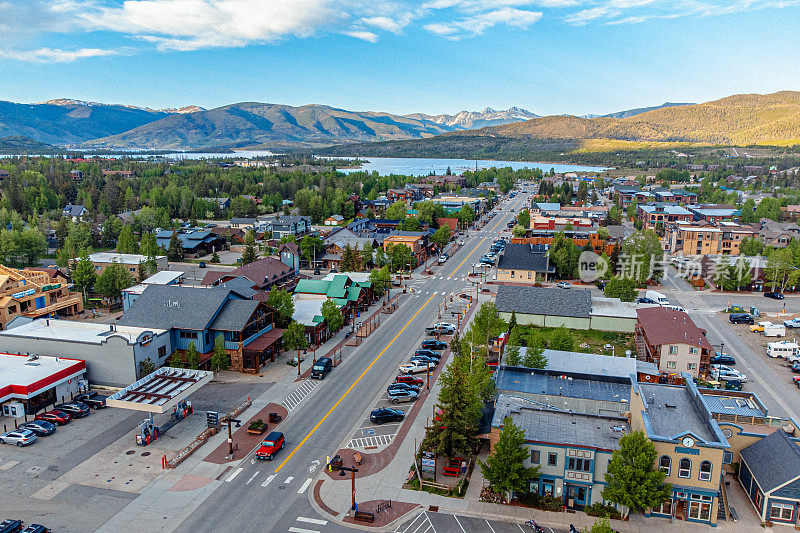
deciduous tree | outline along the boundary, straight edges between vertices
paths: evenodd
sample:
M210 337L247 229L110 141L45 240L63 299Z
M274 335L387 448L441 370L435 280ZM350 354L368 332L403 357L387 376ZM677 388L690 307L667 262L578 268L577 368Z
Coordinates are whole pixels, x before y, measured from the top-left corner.
M266 303L274 310L274 320L277 327L284 328L291 323L294 310L294 305L291 294L287 291L273 288L268 294Z

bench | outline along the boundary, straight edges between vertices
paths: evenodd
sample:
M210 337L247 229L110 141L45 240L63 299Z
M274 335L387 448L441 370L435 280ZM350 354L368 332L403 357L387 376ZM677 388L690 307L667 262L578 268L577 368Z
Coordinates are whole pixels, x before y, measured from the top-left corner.
M363 459L360 453L360 452L357 451L353 453L353 457L355 464L360 465L362 464L362 461Z
M375 516L373 513L356 511L353 517L355 521L367 522L371 523L375 521Z
M276 423L281 422L282 418L279 414L275 412L271 412L268 419L270 423Z
M460 474L460 467L443 466L443 475L448 476L458 477Z

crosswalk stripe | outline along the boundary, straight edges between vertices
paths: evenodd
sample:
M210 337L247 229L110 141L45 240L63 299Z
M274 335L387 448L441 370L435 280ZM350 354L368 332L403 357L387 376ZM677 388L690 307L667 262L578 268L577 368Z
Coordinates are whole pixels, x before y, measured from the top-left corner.
M311 478L307 478L307 480L305 481L297 492L298 494L302 494L308 487L311 484L312 480Z
M317 525L326 525L329 521L325 520L310 518L300 516L295 520L302 522L309 523Z
M248 485L257 477L260 472L261 471L257 471L247 480L246 484L248 484Z
M226 482L230 483L234 480L236 476L243 471L243 467L238 467L226 480Z
M293 476L289 476L284 482L284 484L287 484L291 482L294 478Z
M294 527L290 527L288 531L292 533L321 533L317 530L312 530L301 528Z
M270 483L276 476L276 474L271 474L273 475L268 476L265 481L261 484L261 487L267 487Z

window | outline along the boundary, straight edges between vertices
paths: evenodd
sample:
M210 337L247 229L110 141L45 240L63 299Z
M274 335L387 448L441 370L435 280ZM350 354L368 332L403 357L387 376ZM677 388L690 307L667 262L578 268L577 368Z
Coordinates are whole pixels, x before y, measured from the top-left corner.
M666 476L669 476L671 471L671 458L665 455L660 457L659 464L659 470L665 473Z
M693 355L699 354L698 353L698 348L696 347L690 347L689 349L689 353Z
M166 355L166 346L162 346L158 348L158 357L160 358L164 358Z
M792 521L793 511L793 506L785 504L773 503L770 512L770 518L788 521Z
M707 503L703 503L692 501L689 505L688 517L694 519L705 520L709 520L711 508L711 504Z
M557 464L557 454L555 453L549 453L548 456L548 466L556 466Z
M514 272L512 269L511 274L511 278L514 278Z
M532 271L529 271L527 272L528 276L529 281L532 277Z
M683 478L691 478L691 462L688 458L684 458L680 460L679 467L678 477Z
M8 312L9 314L13 314L16 313L17 309L16 305L12 305L8 307Z
M673 355L678 353L678 347L673 345L672 345L670 346L669 347L669 354Z
M676 368L676 361L667 361L667 368L674 369Z
M709 461L704 461L700 463L699 475L699 479L703 481L711 481L712 473L712 463Z
M672 514L672 500L670 499L671 500L667 500L662 503L659 510L659 514L670 515Z
M530 460L532 464L536 464L536 465L540 464L540 452L539 450L535 450L531 449L531 455Z
M688 363L687 365L687 369L690 370L696 370L697 366L697 363Z

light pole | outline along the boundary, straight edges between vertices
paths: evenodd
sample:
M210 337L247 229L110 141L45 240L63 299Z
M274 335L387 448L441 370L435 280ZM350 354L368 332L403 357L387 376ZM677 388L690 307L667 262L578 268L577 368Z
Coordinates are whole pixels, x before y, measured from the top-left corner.
M359 471L356 467L346 467L342 466L340 469L340 476L344 477L348 471L351 472L352 490L351 488L352 501L351 510L355 511L357 507L356 504L355 493L356 495L355 482L355 473Z

